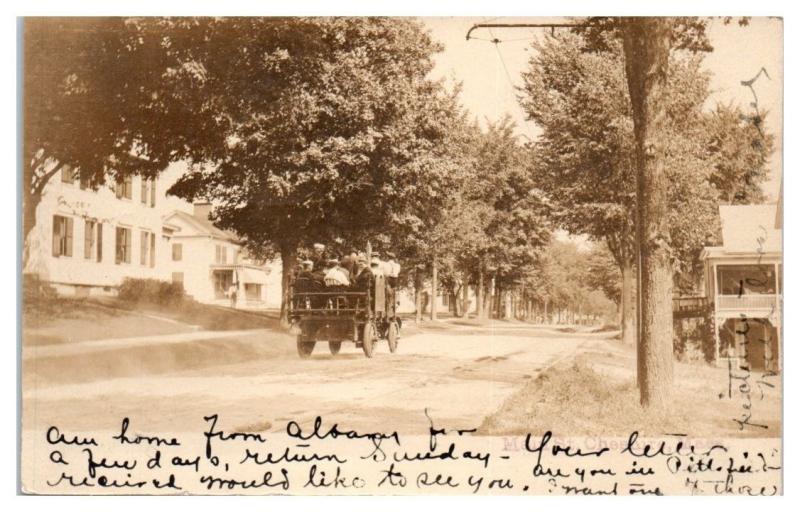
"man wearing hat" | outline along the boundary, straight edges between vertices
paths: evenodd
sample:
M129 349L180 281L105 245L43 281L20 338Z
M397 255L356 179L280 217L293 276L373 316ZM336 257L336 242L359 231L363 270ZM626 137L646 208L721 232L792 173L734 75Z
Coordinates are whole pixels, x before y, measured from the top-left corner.
M360 289L365 289L367 288L372 277L372 273L369 267L368 268L366 257L363 255L359 255L356 260L356 271L353 278L350 280Z
M326 265L329 258L326 257L325 249L325 245L320 243L313 244L313 249L312 253L309 258L313 262L314 270L319 270L323 269Z
M348 271L350 277L354 277L356 272L356 268L358 256L358 251L354 249L350 249L352 250L342 258L340 262L341 266Z

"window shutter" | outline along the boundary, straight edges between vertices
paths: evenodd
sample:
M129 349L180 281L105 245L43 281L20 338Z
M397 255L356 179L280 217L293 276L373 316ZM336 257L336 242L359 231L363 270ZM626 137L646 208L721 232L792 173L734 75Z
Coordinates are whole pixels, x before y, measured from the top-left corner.
M103 225L100 221L97 224L97 262L101 262L103 255Z
M155 267L155 261L156 241L156 237L155 233L151 233L150 242L151 240L150 261L150 267L153 268Z
M70 257L72 256L73 234L73 219L67 216L66 221L66 255Z
M155 177L151 181L151 190L150 188L151 196L151 202L150 206L155 208L156 204L156 183L157 181Z
M122 228L117 227L115 231L115 263L119 265L122 261L122 252L123 242L122 238L123 234L122 232Z
M125 247L124 253L125 257L125 263L131 263L132 254L132 230L128 228L123 228L124 233Z
M146 204L148 199L148 181L143 175L141 178L141 203Z
M115 193L117 198L121 200L123 193L123 184L122 182L118 180L114 185Z
M89 259L92 257L92 242L94 234L93 231L93 222L87 219L84 224L84 258Z
M60 256L60 248L61 230L60 228L61 224L59 216L53 216L52 244L52 256L56 257Z

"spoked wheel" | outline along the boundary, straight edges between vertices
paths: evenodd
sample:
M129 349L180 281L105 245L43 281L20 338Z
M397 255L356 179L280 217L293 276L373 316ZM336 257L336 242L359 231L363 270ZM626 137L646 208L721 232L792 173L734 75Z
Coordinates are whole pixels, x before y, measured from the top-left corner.
M387 337L389 349L391 353L395 353L397 349L398 344L399 330L398 326L396 322L392 321L388 328Z
M337 355L341 349L342 343L341 341L330 341L329 344L329 349L331 354L333 355Z
M304 359L308 358L312 353L315 346L316 341L308 341L298 335L297 342L297 350L300 357Z
M366 322L363 328L362 344L362 348L366 357L371 358L373 355L374 350L375 330L374 325L370 322Z

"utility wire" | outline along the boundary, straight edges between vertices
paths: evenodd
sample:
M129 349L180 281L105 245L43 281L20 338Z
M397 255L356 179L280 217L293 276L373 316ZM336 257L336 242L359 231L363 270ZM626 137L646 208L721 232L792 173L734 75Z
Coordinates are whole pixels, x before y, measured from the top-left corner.
M499 47L499 40L497 40L489 27L490 36L492 37L496 51L505 73L509 86L514 97L514 102L515 104L522 114L524 130L527 132L527 136L531 142L535 139L526 121L527 116L520 106L515 93L516 88L513 83L511 76Z

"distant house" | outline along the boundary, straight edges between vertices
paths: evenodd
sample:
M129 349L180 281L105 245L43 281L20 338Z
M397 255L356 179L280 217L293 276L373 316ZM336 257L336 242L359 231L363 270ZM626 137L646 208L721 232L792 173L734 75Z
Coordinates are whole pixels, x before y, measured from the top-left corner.
M750 369L779 371L780 367L780 342L782 319L782 235L779 204L765 205L728 205L719 207L722 230L722 246L706 247L701 256L704 261L706 298L712 310L715 325L714 334L716 359L729 359L748 364Z
M209 219L211 208L210 203L195 203L193 214L175 210L164 218L164 225L171 230L169 277L172 281L182 283L187 294L199 302L231 306L231 286L236 293L236 308L256 308L275 307L280 305L280 267L251 259L234 233L217 228Z

